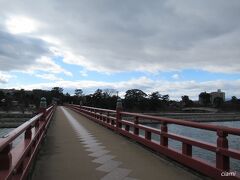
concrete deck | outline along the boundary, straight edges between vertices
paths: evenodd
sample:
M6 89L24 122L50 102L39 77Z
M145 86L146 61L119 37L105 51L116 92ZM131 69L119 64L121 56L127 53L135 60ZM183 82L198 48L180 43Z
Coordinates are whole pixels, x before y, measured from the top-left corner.
M92 180L96 179L109 180L121 179L130 180L138 179L147 180L178 180L182 179L186 180L199 179L201 178L179 167L172 163L162 159L146 149L135 143L130 141L123 137L109 130L64 107L58 107L56 111L55 116L50 126L44 143L41 149L32 174L31 179L36 180L59 180L63 179L80 180Z

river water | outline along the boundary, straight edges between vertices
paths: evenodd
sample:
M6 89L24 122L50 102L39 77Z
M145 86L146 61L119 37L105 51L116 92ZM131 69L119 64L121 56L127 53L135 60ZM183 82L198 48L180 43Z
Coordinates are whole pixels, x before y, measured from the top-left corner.
M217 138L216 132L215 132L193 128L170 124L169 126L168 124L168 130L169 132L184 136L211 143L216 144ZM193 147L193 156L199 157L202 158L207 161L215 164L215 153L196 147ZM227 136L229 144L229 148L233 149L238 150L240 151L240 137L238 136L232 135ZM207 124L221 125L230 127L239 128L240 128L240 121L231 121L226 122L208 122ZM230 158L230 168L232 169L240 172L240 160L237 160ZM181 151L182 145L180 142L173 140L169 140L169 146L173 148ZM160 124L145 124L148 126L155 128L160 129ZM159 142L161 138L157 135L153 135L153 139ZM141 134L145 133L142 130Z
M0 128L0 138L2 138L8 134L8 133L14 129L15 128Z

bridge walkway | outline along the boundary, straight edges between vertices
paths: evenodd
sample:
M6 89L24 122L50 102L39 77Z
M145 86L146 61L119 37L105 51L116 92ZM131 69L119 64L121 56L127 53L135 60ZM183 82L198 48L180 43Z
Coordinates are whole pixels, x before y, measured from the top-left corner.
M72 180L92 180L96 179L109 180L121 179L130 180L138 179L155 180L168 180L183 179L185 180L200 179L199 177L169 161L163 159L157 156L153 153L139 145L133 142L129 141L125 138L89 120L73 111L63 107L58 107L56 111L55 116L49 128L45 141L35 164L31 179L38 180L46 179L51 180L71 179Z

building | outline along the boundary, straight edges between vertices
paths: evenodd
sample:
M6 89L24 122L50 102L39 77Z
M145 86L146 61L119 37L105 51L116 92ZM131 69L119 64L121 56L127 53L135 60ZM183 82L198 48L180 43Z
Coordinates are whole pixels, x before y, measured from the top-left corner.
M208 92L203 92L199 94L199 104L204 105L210 104L214 105L214 102L216 98L221 98L224 103L225 99L225 92L222 92L221 89L219 89L215 92L207 93Z
M206 92L201 92L199 95L199 100L198 101L200 105L206 105L210 104L210 93L208 93L205 91Z
M217 92L211 92L210 94L210 98L211 104L215 104L214 103L215 98L222 98L223 102L225 101L225 92L222 92L221 89L218 89Z

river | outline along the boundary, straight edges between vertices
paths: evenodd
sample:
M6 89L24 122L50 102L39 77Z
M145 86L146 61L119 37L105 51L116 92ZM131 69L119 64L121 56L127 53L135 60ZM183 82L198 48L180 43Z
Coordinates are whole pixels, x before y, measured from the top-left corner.
M174 133L199 140L200 140L211 143L216 144L217 138L217 136L215 132L193 128L170 124L169 126L168 124L168 131L172 133ZM215 163L215 153L196 147L193 147L193 156L199 157L203 159L212 163ZM229 146L230 148L235 149L240 151L240 136L230 135L228 136ZM226 122L210 122L206 124L211 124L227 126L229 127L240 128L240 121L230 121ZM240 160L230 159L230 165L231 169L235 170L240 172ZM174 140L169 140L169 146L179 150L181 150L182 146L183 145L179 142ZM160 128L160 124L147 124L145 125L150 126L158 129ZM160 141L160 137L156 135L153 135L153 139L157 141ZM142 130L141 134L145 133Z

